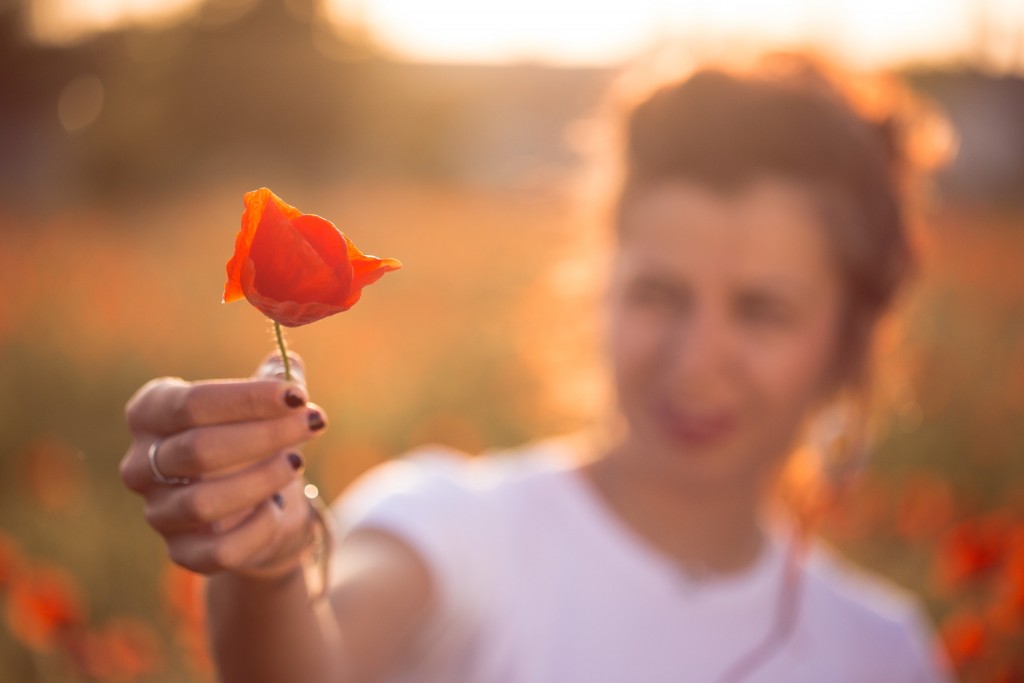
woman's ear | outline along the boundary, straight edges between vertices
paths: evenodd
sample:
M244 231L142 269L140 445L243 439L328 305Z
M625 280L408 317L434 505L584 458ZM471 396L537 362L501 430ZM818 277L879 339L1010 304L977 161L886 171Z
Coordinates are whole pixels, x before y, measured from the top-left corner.
M869 418L865 394L860 391L845 390L837 393L831 402L816 411L810 420L805 435L807 446L817 457L825 482L833 486L838 486L852 478L863 468L869 449L870 441Z

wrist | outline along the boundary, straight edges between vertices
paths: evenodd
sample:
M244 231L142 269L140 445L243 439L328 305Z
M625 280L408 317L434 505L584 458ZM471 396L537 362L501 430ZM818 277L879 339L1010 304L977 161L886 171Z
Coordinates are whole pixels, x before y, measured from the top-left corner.
M244 570L235 570L218 572L207 577L207 587L216 590L218 586L230 587L232 592L237 591L248 594L257 593L271 593L291 590L295 584L305 581L305 570L301 562L290 568L275 572L248 569Z
M277 556L261 563L239 568L230 572L242 579L254 582L265 582L270 583L287 580L293 576L301 576L305 570L307 551L303 549L298 552L283 557Z

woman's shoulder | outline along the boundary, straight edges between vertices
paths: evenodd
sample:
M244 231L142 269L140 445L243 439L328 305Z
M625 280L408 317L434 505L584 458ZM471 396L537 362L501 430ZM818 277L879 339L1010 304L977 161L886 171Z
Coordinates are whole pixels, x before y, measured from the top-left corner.
M875 624L886 623L901 623L914 618L920 613L919 603L909 591L886 578L852 563L825 542L819 540L812 544L805 561L805 571L812 597L829 602L834 608L841 609Z
M851 563L823 542L816 542L810 549L804 567L806 589L804 594L806 622L819 646L827 649L830 642L858 646L843 648L849 652L876 652L890 672L904 671L913 678L896 675L893 680L945 681L947 677L925 612L920 602L913 594L886 578Z
M459 533L468 540L480 534L491 536L498 520L517 518L516 511L545 500L551 475L566 468L572 460L572 449L562 438L536 442L513 449L487 452L472 456L447 446L425 445L370 469L345 490L332 507L337 532L342 536L359 527L371 526L423 537L444 534L454 541Z
M345 492L340 500L349 508L358 509L382 497L410 498L453 497L467 501L479 499L480 495L500 489L520 486L524 482L568 467L572 461L571 437L532 442L515 448L486 451L475 456L445 445L429 444L418 447L401 456L373 467L356 480Z
M536 528L537 503L546 504L549 475L563 468L564 449L551 442L542 442L515 449L472 456L447 446L425 445L372 468L353 483L333 504L334 531L339 547L348 535L359 529L383 531L399 539L424 561L440 594L438 623L475 624L477 617L494 598L494 592L515 553L515 546L527 528Z

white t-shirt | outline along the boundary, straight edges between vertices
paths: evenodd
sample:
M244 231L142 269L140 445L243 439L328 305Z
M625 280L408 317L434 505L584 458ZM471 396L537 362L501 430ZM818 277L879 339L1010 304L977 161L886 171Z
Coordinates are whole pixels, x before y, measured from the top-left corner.
M357 526L384 529L403 539L423 557L437 586L438 601L411 654L391 681L401 683L715 683L763 644L776 622L786 565L786 540L773 532L754 565L740 574L699 580L689 577L625 526L564 456L564 448L552 441L515 454L468 459L445 449L425 450L377 467L353 485L333 507L340 536ZM802 565L798 584L795 622L785 641L774 646L742 680L746 683L928 683L948 680L935 658L927 629L914 602L895 589L844 564L821 547L814 547Z

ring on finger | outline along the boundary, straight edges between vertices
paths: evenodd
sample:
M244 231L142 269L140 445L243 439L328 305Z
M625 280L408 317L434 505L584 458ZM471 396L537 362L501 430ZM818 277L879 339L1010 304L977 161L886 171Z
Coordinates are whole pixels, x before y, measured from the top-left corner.
M158 449L164 439L158 437L150 446L148 450L148 461L154 480L158 483L168 485L186 485L192 481L188 478L164 475L157 466L156 460Z

